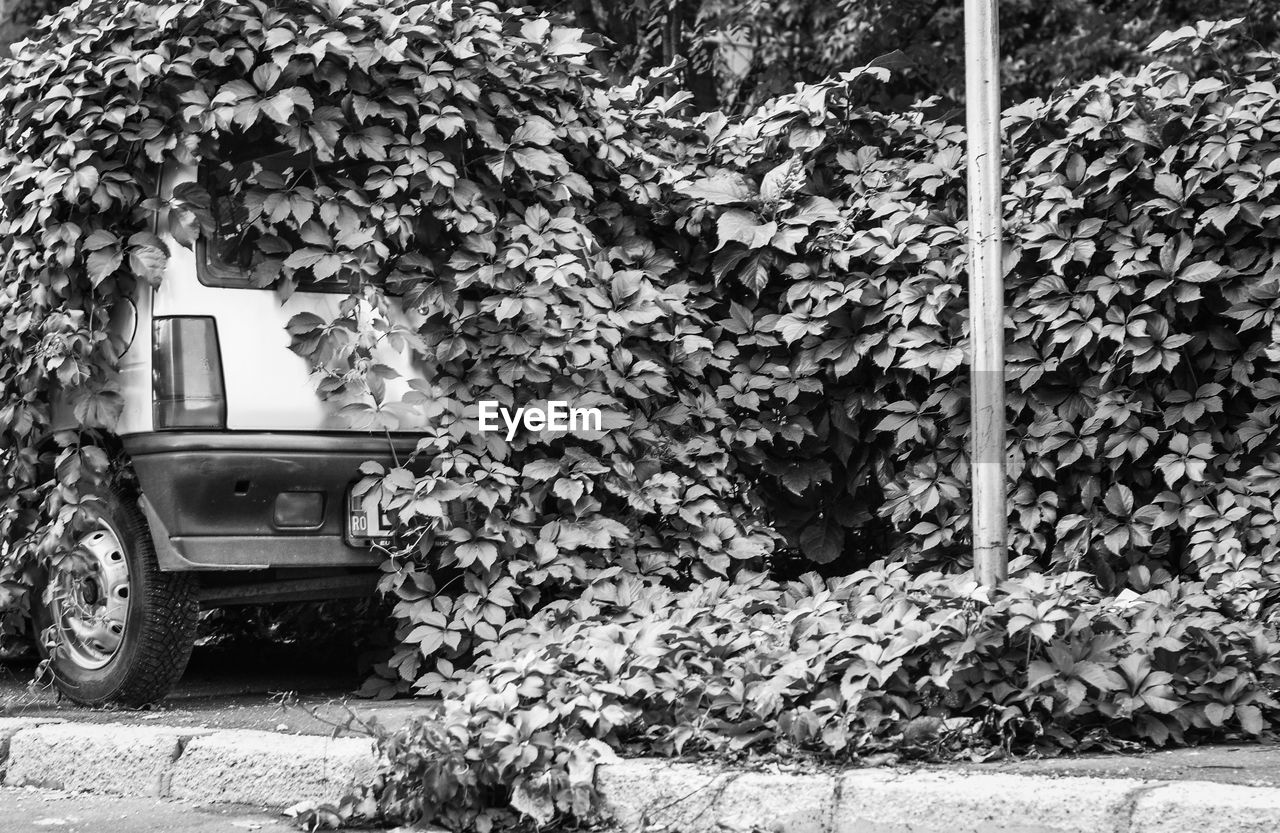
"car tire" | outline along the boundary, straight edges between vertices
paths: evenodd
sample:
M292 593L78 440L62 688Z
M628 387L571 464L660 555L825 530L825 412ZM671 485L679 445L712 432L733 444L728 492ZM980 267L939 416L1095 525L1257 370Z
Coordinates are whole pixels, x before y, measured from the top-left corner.
M163 698L184 673L194 644L199 610L196 581L189 574L160 571L150 530L133 496L118 488L100 490L84 498L83 504L94 518L94 527L76 539L72 558L55 559L37 588L32 610L34 631L55 685L69 700L88 706L116 705L141 708ZM72 560L81 566L71 570Z

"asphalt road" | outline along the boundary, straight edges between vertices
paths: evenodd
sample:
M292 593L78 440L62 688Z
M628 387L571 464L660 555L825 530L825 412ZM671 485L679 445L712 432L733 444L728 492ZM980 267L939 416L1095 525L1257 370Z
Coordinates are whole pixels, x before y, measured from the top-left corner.
M242 807L202 807L157 799L117 798L80 793L76 794L30 788L0 788L0 829L7 833L244 833L251 830L260 833L298 833L288 819L277 813Z

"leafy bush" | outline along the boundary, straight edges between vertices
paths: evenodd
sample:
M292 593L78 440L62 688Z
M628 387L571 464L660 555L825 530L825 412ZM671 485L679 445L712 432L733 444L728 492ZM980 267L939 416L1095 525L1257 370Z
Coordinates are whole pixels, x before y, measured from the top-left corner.
M1103 78L1008 110L1005 207L1012 549L1049 569L1089 569L1111 590L1148 590L1179 574L1202 577L1254 616L1271 602L1278 569L1275 515L1279 354L1274 346L1276 281L1280 263L1273 224L1278 176L1276 54L1253 53L1242 65L1196 77L1157 61L1132 77ZM881 114L856 106L847 85L879 70L864 70L772 102L738 125L714 115L663 123L668 242L683 248L697 308L713 320L708 377L722 402L756 413L761 427L732 446L776 528L811 559L845 569L883 555L961 570L968 564L968 398L962 129L930 118L927 103L911 113ZM1191 48L1222 38L1220 25L1161 38L1162 49Z
M684 77L700 108L742 113L802 82L815 82L844 70L879 58L897 69L890 82L873 91L878 101L900 102L937 94L958 102L964 99L963 0L863 0L854 3L823 0L687 0L673 5L643 0L567 4L559 0L539 0L533 5L571 15L578 25L609 37L612 49L592 58L624 82L640 72L686 58ZM1243 18L1243 37L1229 49L1200 55L1201 59L1223 61L1260 47L1274 50L1280 42L1279 5L1272 0L1215 0L1205 3L1182 0L1005 0L1000 7L1001 99L1013 103L1114 71L1134 72L1147 61L1143 49L1157 34L1208 18Z
M634 447L639 498L617 512L636 537L618 537L621 571L679 577L731 573L731 565L780 568L797 551L835 575L880 558L955 571L968 567L968 376L962 361L967 338L962 130L930 117L930 106L886 115L857 105L855 90L886 72L870 66L772 101L738 124L714 113L685 120L672 99L650 99L643 81L612 94L615 129L635 138L613 194L664 263L660 284L684 292L683 316L668 332L642 331L653 363L668 370L674 396L640 402L641 413L663 415L669 436L705 454L681 460L744 501L784 539L770 555L766 529L758 530L762 547L694 549L687 541L732 542L742 531L705 517L673 538L645 515L647 495L689 512L688 485L668 489L665 474L646 478L657 443ZM1180 576L1206 581L1206 591L1248 618L1267 615L1280 574L1274 513L1278 358L1271 335L1278 259L1269 201L1277 178L1273 83L1278 56L1256 52L1237 67L1215 67L1199 80L1168 64L1154 63L1135 76L1106 78L1009 110L1006 205L1012 550L1048 570L1093 572L1107 592L1146 592ZM466 623L484 618L479 597L436 599L428 616L410 612L409 642L465 659L457 646L476 648ZM528 557L519 537L505 532L496 569L523 585ZM1200 49L1227 36L1219 24L1162 37L1159 49ZM625 469L577 468L584 495L617 494L609 480ZM527 463L514 493L538 500L549 468ZM626 542L665 541L683 558L673 563L649 549L637 560ZM429 690L445 684L447 667L417 681ZM485 567L474 586L489 587L496 573ZM560 593L592 577L579 573Z
M916 758L987 757L1010 749L1113 748L1129 740L1162 744L1211 737L1257 737L1280 710L1266 690L1280 681L1280 645L1258 625L1237 622L1217 609L1200 583L1180 582L1122 599L1102 597L1085 574L1026 575L990 595L967 576L916 575L879 561L867 570L826 581L813 574L783 585L756 575L675 591L634 578L598 583L574 601L558 602L501 641L457 697L447 701L445 715L382 737L387 771L365 794L314 818L343 819L364 814L472 830L527 817L540 824L568 817L590 819L599 809L593 789L594 768L617 748L663 754L714 752L720 757L762 752L854 762L885 750Z

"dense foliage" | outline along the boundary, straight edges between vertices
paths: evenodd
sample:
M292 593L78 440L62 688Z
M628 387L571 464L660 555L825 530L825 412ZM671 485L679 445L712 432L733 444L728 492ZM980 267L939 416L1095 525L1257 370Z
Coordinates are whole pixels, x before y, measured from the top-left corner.
M406 626L391 665L400 680L428 686L522 611L605 573L622 570L677 577L728 569L731 560L758 557L772 544L716 430L723 414L699 389L708 356L683 284L666 281L674 260L638 234L636 222L610 195L623 189L619 171L638 153L593 74L583 66L581 32L494 8L412 2L353 5L204 2L156 9L142 4L83 5L69 10L11 66L1 102L5 109L3 250L8 262L3 420L8 484L3 530L10 543L2 577L15 589L75 520L76 485L108 464L105 450L84 434L61 437L74 446L52 474L36 460L54 396L65 391L86 430L107 429L120 410L112 366L122 347L107 336L108 311L139 282L160 278L168 244L148 229L154 216L183 245L213 228L209 193L191 184L167 200L153 197L154 164L169 158L217 169L244 143L274 143L309 159L306 180L255 168L232 186L248 209L241 230L255 278L288 294L301 282L328 282L353 293L336 322L302 314L289 325L298 352L313 361L325 396L342 403L356 427L418 430L420 458L380 475L368 485L383 489L403 531L383 579ZM603 408L607 430L591 437L480 435L463 412L483 398L509 406L551 398ZM371 361L371 345L385 338L414 350L423 373L399 401L384 401L387 367ZM419 313L418 331L392 326L385 314L388 285Z
M963 0L589 0L508 0L504 6L532 6L603 37L609 47L588 55L588 60L611 80L622 83L672 62L685 62L679 76L700 109L747 112L770 97L791 91L795 83L811 83L889 54L898 71L890 82L874 89L879 101L903 107L915 98L939 94L956 101L963 99ZM1208 19L1244 18L1244 40L1228 46L1227 60L1251 47L1274 49L1280 44L1280 4L1273 0L1004 0L1000 3L1003 92L1006 102L1018 102L1104 73L1136 71L1145 61L1144 47L1160 33ZM0 56L43 15L65 7L68 0L0 0Z
M684 61L683 79L701 109L748 112L772 96L790 92L796 83L812 83L887 55L899 70L891 80L871 91L884 105L907 106L914 99L938 94L957 102L964 98L963 0L617 0L533 0L536 7L565 14L578 25L609 37L612 48L592 59L619 81L675 61ZM1244 41L1226 45L1228 60L1251 49L1280 47L1280 6L1273 0L1000 0L1001 69L1005 102L1019 102L1108 72L1135 72L1146 60L1143 49L1160 33L1208 19L1244 18Z
M892 750L894 759L990 758L1012 748L1120 749L1128 740L1187 741L1210 736L1255 737L1280 714L1280 707L1259 685L1280 673L1280 644L1268 639L1259 625L1235 622L1221 613L1199 583L1179 583L1122 599L1101 598L1084 573L1017 578L992 597L967 577L922 575L878 562L867 570L825 581L811 574L782 586L757 575L676 592L631 578L597 585L575 600L552 606L502 643L443 714L382 738L390 766L372 787L335 807L307 809L305 820L332 825L371 816L431 821L456 829L484 828L526 817L541 825L566 818L590 819L600 810L593 787L595 765L610 760L614 748L671 754L707 752L733 757L762 751L853 760Z
M1067 577L1008 585L978 637L938 625L966 621L945 599L970 599L962 580L927 576L872 603L871 578L831 579L830 593L851 582L849 602L825 598L832 629L797 624L811 644L778 623L805 603L745 589L742 609L615 580L560 620L549 613L494 648L451 712L452 735L425 727L387 742L396 764L377 795L385 812L464 821L442 807L500 805L513 785L512 806L538 820L581 809L589 765L567 763L587 739L630 740L651 751L766 749L844 757L887 748L933 755L1032 738L1069 747L1126 738L1161 744L1229 732L1255 734L1274 719L1275 637L1253 621L1272 607L1276 577L1273 429L1275 257L1269 200L1276 173L1274 55L1263 54L1194 77L1163 63L1011 109L1008 209L1014 549L1027 561ZM662 161L659 220L693 290L694 308L711 321L706 379L735 428L724 428L738 465L790 546L838 571L865 554L894 550L896 563L965 567L967 380L961 362L965 332L961 131L918 112L883 114L857 107L845 91L870 70L772 102L739 125L712 114L691 122L640 108L630 123ZM1204 26L1161 39L1161 48L1198 48L1218 27ZM646 593L669 599L652 617L629 624L622 607L646 610ZM1098 599L1070 572L1082 567L1121 602ZM467 779L454 779L438 762L470 754ZM476 751L511 743L523 751L511 760Z
M538 820L592 813L591 770L611 743L661 750L778 751L846 759L888 748L931 754L1033 743L1186 742L1209 736L1255 736L1274 721L1275 643L1262 625L1280 569L1276 540L1277 264L1272 193L1280 176L1275 55L1158 64L1023 104L1007 112L1013 548L1027 574L987 599L966 578L967 393L962 131L919 108L882 114L857 97L888 71L867 66L769 101L742 121L714 113L691 117L664 75L610 89L586 58L594 50L581 31L485 3L191 0L166 6L85 1L61 14L0 76L0 249L8 273L0 305L0 423L5 481L0 578L12 613L41 558L60 558L84 478L129 473L109 434L120 406L109 317L118 300L161 275L168 248L212 236L211 196L198 184L155 198L157 163L174 159L221 172L244 211L237 230L253 280L285 295L315 282L351 293L335 320L304 313L289 323L294 347L356 427L421 434L414 459L363 469L398 521L380 584L394 606L400 644L369 691L449 692L447 717L383 741L392 768L349 810L484 828L512 809ZM605 410L607 430L595 433L478 434L473 403L525 404L554 398ZM372 357L383 340L412 353L418 369L403 395L387 393L395 372ZM245 143L306 160L295 171L231 165ZM71 397L80 427L44 444L54 397ZM1208 24L1162 39L1165 49L1222 42ZM781 585L800 562L833 574ZM413 310L412 324L392 323L395 304Z
M1108 589L1145 590L1181 573L1210 579L1224 590L1255 586L1236 599L1258 613L1275 581L1276 363L1273 329L1280 250L1275 246L1276 56L1267 53L1197 79L1159 62L1134 75L1105 78L1007 111L1006 280L1008 306L1013 550L1046 567L1090 569ZM837 82L776 100L737 126L711 115L679 127L668 147L684 161L671 166L670 234L686 244L690 278L716 328L709 331L720 399L771 417L769 424L805 428L801 441L763 427L737 453L780 531L814 560L824 562L863 551L962 567L967 557L967 374L962 130L916 112L881 114L853 106ZM1194 45L1202 37L1192 30L1165 39L1168 48Z

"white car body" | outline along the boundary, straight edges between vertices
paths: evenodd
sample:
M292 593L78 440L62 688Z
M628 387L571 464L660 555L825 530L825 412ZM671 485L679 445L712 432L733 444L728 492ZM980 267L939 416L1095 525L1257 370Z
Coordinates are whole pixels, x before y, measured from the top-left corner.
M349 495L363 461L407 455L415 447L417 436L401 433L394 436L354 429L339 412L341 405L320 397L307 360L292 351L286 325L296 313L309 312L331 321L347 293L298 290L286 300L270 289L218 286L202 280L204 247L187 248L158 228L170 254L161 283L154 289L143 284L130 309L114 316L127 347L119 367L124 407L116 434L130 457L142 491L139 502L151 528L162 570L239 570L371 566L379 560L369 546L386 528L377 506L366 500L357 508ZM156 332L160 321L186 318L211 319L215 328L225 404L225 422L215 427L167 428L157 425ZM401 372L401 378L388 381L388 397L398 398L413 371L405 355L384 344L375 358ZM195 169L172 169L165 190L196 177ZM66 403L55 407L55 425L73 425Z

